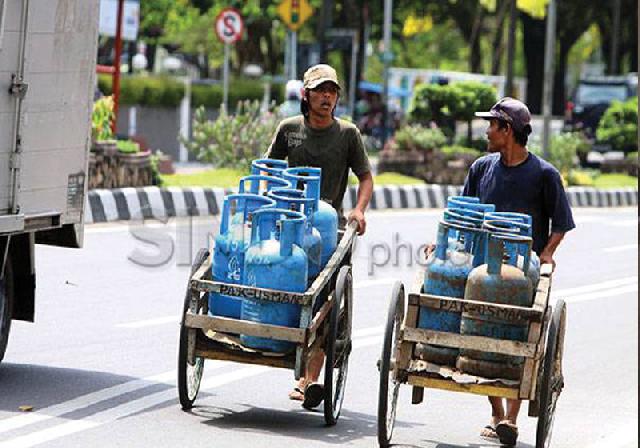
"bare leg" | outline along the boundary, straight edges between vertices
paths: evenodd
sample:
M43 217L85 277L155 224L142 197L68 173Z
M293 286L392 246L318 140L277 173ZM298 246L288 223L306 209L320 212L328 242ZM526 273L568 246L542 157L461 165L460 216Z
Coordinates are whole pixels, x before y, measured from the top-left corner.
M521 404L521 400L515 400L507 399L507 411L506 418L501 422L500 422L496 428L496 433L498 434L500 442L504 445L509 446L515 445L518 437L518 429L516 423Z
M521 405L521 400L516 400L506 399L507 407L506 419L515 426L517 423L517 419Z
M305 376L300 378L298 382L298 388L303 391L308 384L315 383L317 382L324 363L324 351L318 351L313 354L310 358L306 368Z
M495 428L498 423L504 419L505 412L503 405L502 398L498 397L492 397L488 397L492 408L492 414L491 421L488 427L483 428L480 434L481 436L489 438L497 438L497 434L495 432Z

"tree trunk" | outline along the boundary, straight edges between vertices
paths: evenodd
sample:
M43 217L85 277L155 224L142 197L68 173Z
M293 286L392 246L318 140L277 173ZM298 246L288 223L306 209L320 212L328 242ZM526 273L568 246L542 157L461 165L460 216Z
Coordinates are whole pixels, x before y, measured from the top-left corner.
M543 89L544 67L545 24L545 20L537 20L525 13L521 13L520 16L523 26L523 45L527 74L527 96L526 100L531 113L538 114L541 112L541 104Z
M554 76L554 92L552 106L552 115L562 115L564 112L564 108L566 101L565 80L568 62L568 54L574 42L560 41L560 47L557 64Z
M510 0L502 0L498 14L496 18L496 27L492 45L494 51L492 60L491 75L498 75L500 72L501 63L504 46L503 35L506 13L510 4Z

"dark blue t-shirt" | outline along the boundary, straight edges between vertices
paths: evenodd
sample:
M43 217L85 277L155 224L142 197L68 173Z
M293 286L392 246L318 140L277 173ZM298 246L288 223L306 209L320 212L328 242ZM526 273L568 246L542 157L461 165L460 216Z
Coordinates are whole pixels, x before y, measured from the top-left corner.
M497 211L507 211L525 213L531 215L533 220L533 250L539 255L547 244L550 232L564 233L575 227L570 207L564 190L559 172L548 162L530 153L525 161L517 166L509 167L502 163L500 153L493 153L480 158L473 163L466 178L463 193L464 195L478 197L482 203L494 204Z

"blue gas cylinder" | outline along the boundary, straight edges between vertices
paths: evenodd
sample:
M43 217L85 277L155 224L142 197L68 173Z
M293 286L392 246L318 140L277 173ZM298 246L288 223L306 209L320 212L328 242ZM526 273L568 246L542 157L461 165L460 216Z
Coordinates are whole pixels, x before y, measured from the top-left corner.
M244 256L250 240L250 231L252 214L261 207L275 206L275 201L266 197L252 194L233 194L225 197L219 234L215 238L212 272L213 280L233 284L240 284L243 279ZM225 295L218 293L209 293L209 314L240 319L240 298Z
M265 195L270 191L274 189L286 188L290 188L291 184L287 181L279 177L274 176L256 175L249 175L241 178L239 182L238 191L239 193L243 193L247 192L252 194Z
M447 208L456 208L469 209L477 211L484 213L491 212L495 211L495 205L491 204L479 203L481 202L474 200L478 198L463 196L456 196L450 197L447 201Z
M482 225L491 232L532 237L532 219L530 215L521 213L509 212L494 212L485 214L485 223ZM505 247L510 263L508 264L516 265L521 268L526 254L521 252L527 249L525 245L506 242ZM535 252L531 251L529 255L530 259L529 267L527 271L527 276L532 280L533 290L535 293L540 276L540 261L538 256Z
M480 230L449 222L441 221L438 227L438 235L435 253L427 261L423 290L424 294L453 297L462 299L464 295L466 280L469 273L473 268L473 258L474 242ZM459 333L460 329L460 313L421 307L419 315L418 327L431 330ZM429 345L420 346L423 358L434 363L454 366L456 360L458 349ZM463 238L463 243L454 249L447 251L448 245L448 234L454 231ZM466 240L471 242L470 251L466 251Z
M464 298L468 300L530 307L533 301L531 280L526 276L530 258L525 256L523 269L503 262L506 255L505 243L524 245L530 250L532 242L531 238L522 236L498 234L489 234L488 245L487 263L473 269L468 276ZM457 368L466 373L492 378L520 379L520 367L525 358L462 349L456 364ZM493 315L470 312L462 312L460 333L464 335L484 336L502 340L527 341L528 324L520 324L507 321Z
M448 223L458 224L463 226L477 229L481 229L484 221L484 214L475 210L460 208L446 208L443 214L444 221ZM448 250L456 250L461 243L465 245L464 251L471 253L473 241L468 238L464 241L464 234L461 234L453 228L449 231L448 246ZM478 257L474 256L474 266L481 264L482 260Z
M338 216L336 210L329 204L320 199L321 175L321 168L297 167L295 168L289 168L283 172L283 178L290 181L293 188L304 190L307 197L314 198L317 203L317 207L313 217L313 225L319 230L322 240L322 244L321 267L324 268L336 249L337 245Z
M526 224L528 226L520 226L520 235L532 237L533 231L533 223L531 215L523 213L511 212L492 212L486 214L485 219L488 220L498 219L519 222ZM535 252L531 252L529 275L532 279L536 279L533 284L535 292L537 285L537 280L539 280L540 260L538 256Z
M460 202L471 203L476 203L476 204L480 202L479 198L471 196L465 196L460 195L456 196L449 196L447 199L447 208L455 208L457 203L459 205Z
M254 213L251 243L245 254L245 285L281 291L302 293L306 290L308 262L307 257L302 247L305 219L303 213L277 208L259 210ZM245 298L242 303L241 316L243 320L279 326L298 327L300 318L301 306L297 304L278 303L256 299ZM245 346L260 350L279 352L286 352L295 347L295 343L245 335L241 335L241 341Z
M271 176L282 177L283 170L287 169L288 165L287 161L283 160L275 159L264 158L262 159L257 159L252 161L251 168L251 175L267 175Z
M268 197L276 201L276 207L300 212L304 214L306 219L303 241L302 247L307 255L308 261L308 281L310 285L322 269L321 263L322 243L321 235L317 229L313 227L313 218L315 211L316 199L306 197L304 191L291 189L277 189L268 193Z

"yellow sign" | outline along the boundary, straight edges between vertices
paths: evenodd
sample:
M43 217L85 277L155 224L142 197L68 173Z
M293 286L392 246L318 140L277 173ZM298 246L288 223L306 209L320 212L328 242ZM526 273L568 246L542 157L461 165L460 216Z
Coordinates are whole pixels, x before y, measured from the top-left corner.
M307 0L283 0L278 7L277 10L279 14L290 30L297 31L309 17L311 17L313 10Z
M409 15L405 21L403 27L403 35L406 37L421 33L426 33L430 31L433 27L433 20L431 16L427 16L420 18L413 15Z

